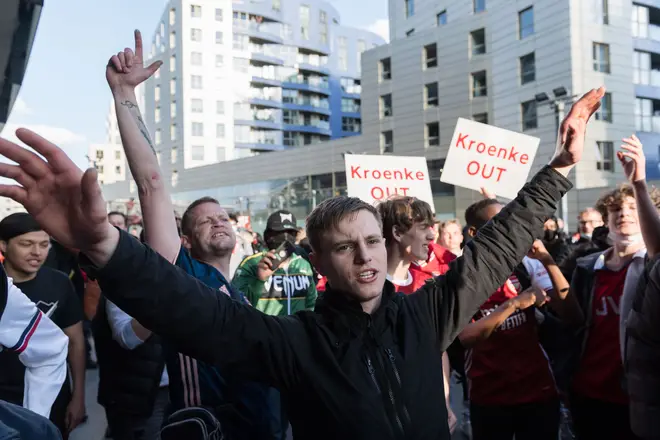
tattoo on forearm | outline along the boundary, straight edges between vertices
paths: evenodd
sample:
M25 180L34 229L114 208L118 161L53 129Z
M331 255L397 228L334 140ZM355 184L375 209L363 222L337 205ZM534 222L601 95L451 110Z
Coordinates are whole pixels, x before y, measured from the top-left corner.
M139 107L134 103L128 100L125 101L120 103L121 105L126 107L133 115L137 120L138 128L150 147L154 155L157 155L152 141L145 123L140 114Z

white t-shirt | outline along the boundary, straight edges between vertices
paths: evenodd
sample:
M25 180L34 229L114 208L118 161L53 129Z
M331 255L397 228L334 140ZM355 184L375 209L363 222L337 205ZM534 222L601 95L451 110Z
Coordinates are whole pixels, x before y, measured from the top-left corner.
M553 285L548 273L543 265L540 261L525 256L522 262L530 278L532 286L538 291L542 290L546 292L553 289ZM522 291L520 283L515 275L511 275L510 280L518 292Z

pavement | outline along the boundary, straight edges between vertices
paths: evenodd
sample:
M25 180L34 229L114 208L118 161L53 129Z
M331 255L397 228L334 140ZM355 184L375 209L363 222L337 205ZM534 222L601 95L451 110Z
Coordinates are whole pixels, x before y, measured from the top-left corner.
M69 437L70 440L100 440L104 439L106 427L105 411L97 402L98 378L98 370L87 370L86 375L86 380L85 399L88 418L87 422L73 431Z

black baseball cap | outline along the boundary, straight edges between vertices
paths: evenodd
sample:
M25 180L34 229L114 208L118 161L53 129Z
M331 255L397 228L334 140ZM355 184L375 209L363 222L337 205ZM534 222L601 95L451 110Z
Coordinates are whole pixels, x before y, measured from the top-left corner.
M266 229L267 231L278 232L298 231L299 229L297 226L296 219L293 213L289 211L285 210L279 210L270 215L267 220Z

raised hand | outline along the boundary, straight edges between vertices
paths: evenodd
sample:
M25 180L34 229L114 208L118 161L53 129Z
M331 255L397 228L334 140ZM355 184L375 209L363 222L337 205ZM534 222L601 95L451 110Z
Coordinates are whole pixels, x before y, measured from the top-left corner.
M537 239L534 242L527 256L530 258L538 260L542 262L548 259L548 256L551 260L551 257L545 246L541 240Z
M561 123L558 134L556 151L550 163L551 166L566 175L575 164L579 162L582 157L587 123L591 117L600 106L601 100L605 93L605 88L601 87L597 89L593 89L581 97L571 108L568 114Z
M27 149L0 137L0 154L19 165L0 163L0 175L16 181L19 185L4 184L0 185L0 196L8 197L21 204L50 235L65 247L95 252L100 248L107 250L110 257L117 243L118 233L108 224L105 205L97 179L96 170L90 169L83 173L60 148L28 129L18 129L16 134L19 139L43 156L45 160ZM102 261L94 259L97 264L103 264L108 260Z
M485 187L481 187L480 190L480 192L484 198L485 199L495 199L497 198L495 193L491 191L487 188Z
M147 67L144 66L143 47L141 34L139 30L135 30L135 52L129 48L111 57L106 68L106 78L110 87L113 91L119 89L126 88L133 89L138 85L153 75L162 65L162 61L156 61Z
M624 138L623 140L624 144L621 145L621 150L617 152L617 157L621 163L626 176L631 183L642 181L646 180L646 161L641 141L633 134L630 138Z

